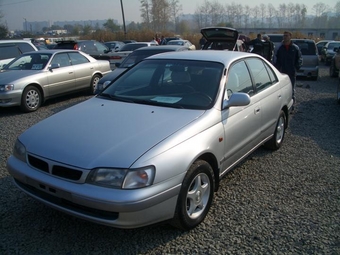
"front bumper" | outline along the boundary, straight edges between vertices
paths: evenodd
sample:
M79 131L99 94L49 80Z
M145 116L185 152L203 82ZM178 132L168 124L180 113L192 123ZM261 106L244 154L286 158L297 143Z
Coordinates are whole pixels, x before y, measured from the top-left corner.
M93 185L85 183L76 183L57 178L45 173L32 168L27 164L10 155L7 164L7 169L12 176L17 187L34 198L53 208L71 215L96 223L119 228L136 228L167 220L173 218L177 202L177 198L181 187L182 175L172 178L171 180L142 189L128 190L112 189Z
M21 104L22 90L12 90L14 91L4 92L0 92L0 107L6 107L17 106Z

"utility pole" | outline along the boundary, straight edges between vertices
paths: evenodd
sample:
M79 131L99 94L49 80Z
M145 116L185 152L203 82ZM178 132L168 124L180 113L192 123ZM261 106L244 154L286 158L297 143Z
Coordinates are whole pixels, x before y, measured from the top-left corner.
M121 4L122 15L123 23L124 30L125 40L126 38L126 34L127 34L126 30L125 19L123 5L122 0L120 0Z
M25 20L25 29L27 33L27 19L26 18L22 18Z

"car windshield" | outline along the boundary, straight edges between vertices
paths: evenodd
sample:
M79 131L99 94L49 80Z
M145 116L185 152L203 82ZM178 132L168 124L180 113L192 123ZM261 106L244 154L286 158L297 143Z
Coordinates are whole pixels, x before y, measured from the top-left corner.
M24 54L13 60L3 69L8 70L43 70L51 57L51 54L44 53L37 53L35 54Z
M220 63L204 61L194 61L170 59L167 60L163 59L149 59L138 63L138 64L130 69L105 89L99 96L111 100L115 100L143 104L156 105L166 107L189 109L210 109L214 104L224 66Z
M152 49L154 50L144 51L136 51L127 56L124 61L123 61L119 67L122 68L128 68L144 59L149 56L154 55L159 53L163 53L172 50L161 50L163 49L158 50ZM147 47L150 48L152 47Z
M169 45L184 45L184 41L179 41L171 40L173 41L169 41L168 44Z

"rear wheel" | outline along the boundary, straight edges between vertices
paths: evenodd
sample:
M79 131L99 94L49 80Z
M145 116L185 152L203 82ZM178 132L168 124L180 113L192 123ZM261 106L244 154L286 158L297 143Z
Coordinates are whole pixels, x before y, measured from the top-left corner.
M272 150L276 150L280 148L283 142L285 134L286 126L286 117L285 113L281 110L278 120L276 124L275 130L273 136L269 141L264 144L265 147L270 149Z
M214 175L213 171L211 167L207 162L202 160L197 160L199 161L194 162L187 173L182 184L182 187L178 199L176 208L175 215L172 221L172 225L178 228L185 230L189 230L199 225L203 221L207 214L210 208L213 198L214 187L215 185L214 179Z
M34 86L27 86L24 90L22 95L20 107L23 112L31 112L35 111L41 106L42 98L40 90Z
M97 74L95 74L92 78L90 86L90 94L95 94L95 92L97 84L101 78L101 76Z

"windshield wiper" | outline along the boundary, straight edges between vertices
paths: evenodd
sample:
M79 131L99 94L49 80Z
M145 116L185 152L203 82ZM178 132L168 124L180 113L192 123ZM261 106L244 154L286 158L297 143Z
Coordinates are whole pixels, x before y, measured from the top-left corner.
M136 101L129 99L115 96L111 94L105 93L101 93L97 96L100 96L111 99L115 101L119 101L124 102L134 103Z

